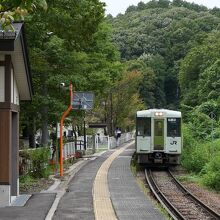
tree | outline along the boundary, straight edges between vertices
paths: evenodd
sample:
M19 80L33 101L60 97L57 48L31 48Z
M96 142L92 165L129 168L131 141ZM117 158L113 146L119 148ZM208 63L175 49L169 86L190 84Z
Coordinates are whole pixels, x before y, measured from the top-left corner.
M97 98L108 88L112 86L112 82L117 79L119 72L122 68L119 59L119 54L116 48L112 43L110 32L111 28L106 23L101 23L104 18L104 12L103 5L97 1L86 1L80 2L66 1L67 8L58 1L52 1L48 0L48 9L45 13L43 11L31 16L31 20L28 20L27 31L32 70L35 93L32 109L36 109L39 114L38 120L36 121L37 129L41 128L43 136L42 140L42 144L47 145L47 135L48 125L55 125L62 112L65 110L65 106L69 105L68 92L59 89L60 82L65 82L66 86L71 81L75 90L86 91L94 91ZM82 113L70 113L77 117L83 117ZM83 14L87 15L88 17L85 20ZM54 19L60 21L54 24ZM93 11L88 11L91 6ZM93 16L90 20L89 16ZM71 7L70 11L68 7ZM70 29L67 27L73 27ZM30 108L28 111L32 111Z
M136 113L138 110L142 110L144 107L143 101L142 103L139 93L139 85L143 78L142 74L140 72L136 71L127 71L129 72L124 72L124 73L121 80L117 83L115 88L112 92L113 98L113 119L114 127L120 127L128 131L135 126L135 117Z
M219 41L220 33L218 32L213 32L207 36L207 38L203 40L200 45L196 45L195 47L191 49L187 55L181 63L180 70L179 78L180 82L180 87L183 95L182 98L182 103L186 105L193 106L200 105L203 101L207 101L207 99L212 99L217 100L217 94L219 81L218 77L219 73L219 58L220 54L218 49L220 45L220 39Z
M220 18L210 13L206 7L190 3L180 0L171 1L163 0L154 0L145 4L140 2L139 6L129 8L128 12L109 21L113 26L114 40L120 50L122 59L126 61L143 59L147 59L145 65L149 67L153 71L156 76L156 85L152 96L156 101L153 106L176 109L179 105L179 98L181 93L178 76L179 74L181 60L185 58L190 50L200 44L206 37L210 33L214 30L219 29ZM195 104L196 96L195 90L193 90L192 95L187 98L190 101ZM147 90L142 84L142 89L141 91L145 93ZM182 91L187 90L188 86L186 85ZM195 63L201 61L195 58ZM198 74L193 70L194 71L193 75ZM141 94L143 98L145 95ZM151 105L154 103L150 101Z
M13 29L12 25L11 25L14 20L24 20L24 18L28 13L33 11L38 7L42 8L46 10L47 6L46 0L2 0L0 4L0 23L3 28L3 29L7 30L8 29Z

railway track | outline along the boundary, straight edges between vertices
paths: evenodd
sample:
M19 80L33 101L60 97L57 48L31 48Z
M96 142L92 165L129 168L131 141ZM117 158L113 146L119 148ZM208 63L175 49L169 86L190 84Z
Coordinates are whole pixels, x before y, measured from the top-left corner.
M220 219L220 215L200 201L199 199L194 196L185 188L179 183L169 170L167 171L152 171L148 168L145 172L145 176L149 186L155 196L168 212L172 217L173 219L184 220L188 219L211 220Z

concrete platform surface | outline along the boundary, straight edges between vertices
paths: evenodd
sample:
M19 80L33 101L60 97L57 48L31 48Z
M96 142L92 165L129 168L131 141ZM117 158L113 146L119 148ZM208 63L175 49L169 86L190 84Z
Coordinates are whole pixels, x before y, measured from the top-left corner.
M36 193L38 194L33 194L29 200L27 202L24 207L8 207L0 208L0 220L44 220L55 199L56 195L55 193Z
M47 191L41 193L33 194L23 207L10 207L0 208L0 220L69 220L67 219L76 220L135 220L160 220L164 219L156 207L152 203L143 193L138 186L136 181L130 169L131 156L134 151L134 145L127 143L116 149L111 150L77 163L71 167L62 180L57 182Z
M160 212L144 194L141 190L137 184L136 180L131 171L130 167L131 157L134 152L134 148L133 151L130 147L130 149L125 149L125 151L118 156L113 162L109 170L108 175L108 179L109 189L113 206L118 219L121 220L161 220L165 219Z

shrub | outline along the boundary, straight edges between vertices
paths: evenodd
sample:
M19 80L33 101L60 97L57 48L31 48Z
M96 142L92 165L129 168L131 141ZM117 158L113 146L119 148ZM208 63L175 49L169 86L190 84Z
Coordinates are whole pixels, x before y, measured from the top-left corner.
M218 191L220 191L220 152L218 152L209 163L208 162L202 171L202 182L207 186Z
M183 152L184 156L183 157L182 164L188 171L198 173L202 170L206 163L209 162L209 152L204 144L201 144L197 143L197 145L190 151L191 150L185 151Z
M19 179L19 184L21 188L25 189L25 190L30 188L33 184L34 183L36 182L35 178L34 180L32 176L28 175L21 175Z
M209 160L209 153L210 155L209 149L207 146L207 144L201 143L200 143L194 138L193 133L189 126L184 125L183 128L183 151L181 159L181 164L182 162L183 167L185 167L188 171L198 173L202 170L204 166Z
M49 176L48 161L50 153L50 152L49 148L40 148L31 152L31 157L33 169L32 172L32 176L36 178L48 177Z

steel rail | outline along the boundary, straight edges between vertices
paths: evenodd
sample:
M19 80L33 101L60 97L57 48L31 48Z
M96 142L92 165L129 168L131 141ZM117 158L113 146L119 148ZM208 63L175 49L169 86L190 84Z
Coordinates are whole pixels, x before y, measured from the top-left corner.
M159 188L153 178L152 173L150 169L145 170L145 177L150 188L153 193L157 199L167 211L171 217L175 220L186 220L186 219L171 203L166 197L159 189Z
M220 214L219 214L212 209L208 206L206 205L200 200L185 188L175 177L169 169L168 172L169 174L175 182L176 185L181 189L184 194L190 197L201 206L215 218L218 219L220 219Z

